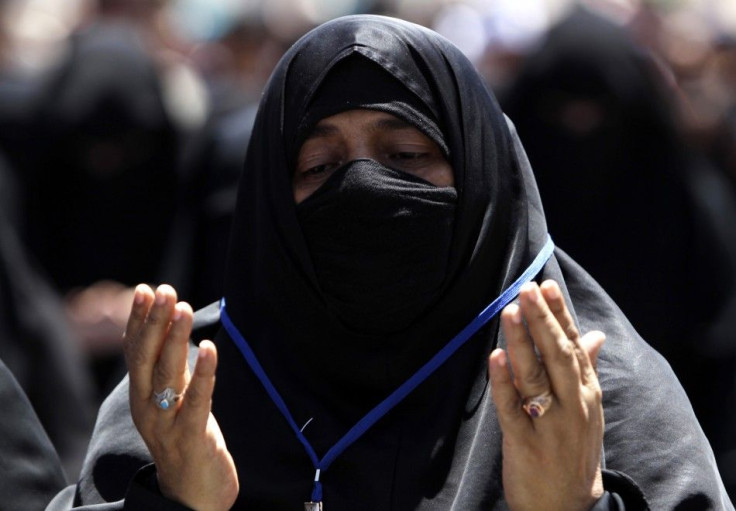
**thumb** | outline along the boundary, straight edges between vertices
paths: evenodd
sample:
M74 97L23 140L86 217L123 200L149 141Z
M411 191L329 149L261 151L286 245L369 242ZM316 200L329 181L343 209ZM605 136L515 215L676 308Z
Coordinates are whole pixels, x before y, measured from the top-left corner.
M606 339L605 334L600 331L595 330L587 333L581 338L580 343L590 359L593 368L597 373L597 362L599 353Z

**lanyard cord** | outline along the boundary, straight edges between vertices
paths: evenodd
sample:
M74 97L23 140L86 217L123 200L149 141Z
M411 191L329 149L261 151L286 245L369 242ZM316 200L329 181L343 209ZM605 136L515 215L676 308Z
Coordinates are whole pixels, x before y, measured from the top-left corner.
M330 448L321 460L294 420L286 404L267 375L250 346L229 317L226 311L225 297L221 299L220 307L222 324L243 355L251 369L260 381L275 405L284 417L305 449L316 470L311 500L315 502L322 502L322 488L319 480L321 472L325 471L335 459L445 362L469 339L504 307L518 295L522 286L540 272L554 251L554 244L548 235L546 243L529 267L498 297L481 312L447 344L422 367L361 419L340 439Z

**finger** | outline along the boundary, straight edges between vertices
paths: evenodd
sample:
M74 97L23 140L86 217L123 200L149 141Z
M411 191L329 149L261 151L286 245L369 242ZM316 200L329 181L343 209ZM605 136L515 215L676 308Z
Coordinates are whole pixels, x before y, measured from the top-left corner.
M135 385L131 385L131 391L136 393L130 395L141 401L150 399L153 391L153 369L159 357L170 323L176 301L176 293L172 287L167 285L160 285L155 292L155 298L150 308L138 335L136 357L136 375L131 374L131 379L135 378Z
M215 382L215 375L217 364L217 351L215 345L210 341L200 341L195 369L185 393L176 422L192 433L201 433L206 431L207 423L211 409L211 403Z
M503 434L510 438L526 435L531 432L530 420L521 407L521 398L514 384L508 365L507 354L501 349L495 349L491 354L488 360L489 378L491 385L492 397L496 408L499 421Z
M587 383L589 379L596 372L589 357L581 344L579 331L563 297L560 287L554 280L547 280L541 284L540 289L551 312L567 337L573 344L574 349L583 383Z
M591 365L591 368L597 381L597 365L599 353L606 339L605 334L600 331L592 331L585 334L582 338L580 342L584 352L586 353Z
M149 286L144 284L139 284L134 291L130 314L126 326L124 336L126 339L137 337L144 322L151 304L154 298L153 292Z
M501 316L502 326L507 343L507 351L513 373L513 380L517 390L522 397L535 396L550 391L551 387L546 371L538 357L533 344L522 322L521 309L515 304L510 304L503 311Z
M521 307L534 343L539 351L554 394L561 402L571 396L577 396L580 384L580 370L575 351L575 344L569 340L555 317L550 310L536 283L531 281L523 286L520 295Z
M183 301L175 305L171 324L153 372L153 388L154 392L160 392L167 388L172 388L176 394L182 393L186 387L189 378L187 366L188 350L188 343L191 332L193 313L190 305ZM161 414L160 417L173 419L172 414Z
M154 361L148 354L147 349L140 334L154 299L154 292L149 286L142 284L136 287L131 311L123 338L123 345L126 362L130 377L131 396L137 396L141 391L142 386L145 390L150 386L151 374Z

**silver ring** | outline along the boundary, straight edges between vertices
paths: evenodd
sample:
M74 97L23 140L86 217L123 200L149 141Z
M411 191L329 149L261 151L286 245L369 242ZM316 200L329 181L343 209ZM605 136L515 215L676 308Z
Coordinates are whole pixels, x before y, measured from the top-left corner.
M156 404L159 408L163 410L167 410L176 402L182 397L182 394L176 394L173 388L167 387L161 393L153 391L153 399Z

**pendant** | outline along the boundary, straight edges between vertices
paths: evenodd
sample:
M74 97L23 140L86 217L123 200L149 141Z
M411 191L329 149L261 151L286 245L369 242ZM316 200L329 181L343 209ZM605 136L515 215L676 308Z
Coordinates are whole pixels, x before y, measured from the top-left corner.
M305 502L304 505L304 511L322 511L323 509L322 502Z

